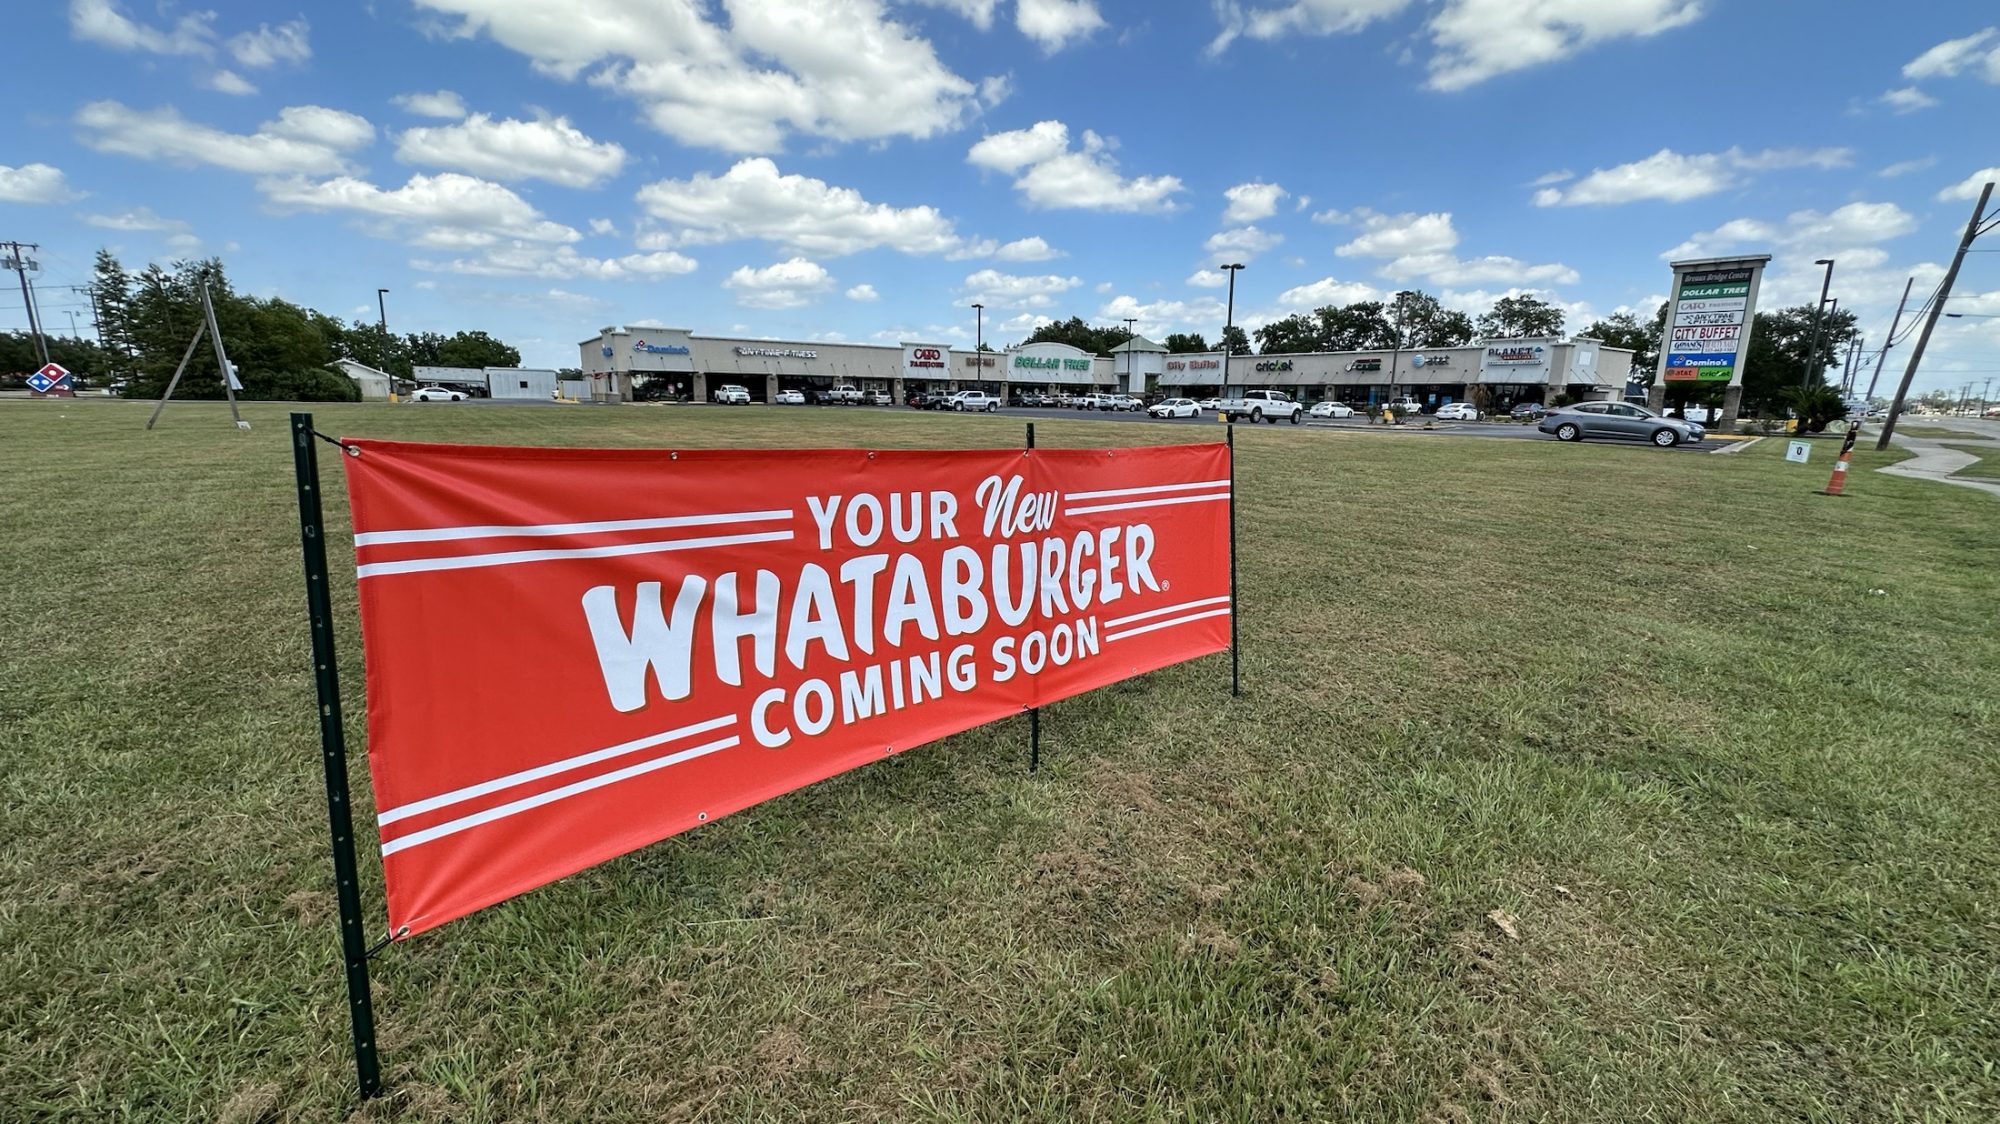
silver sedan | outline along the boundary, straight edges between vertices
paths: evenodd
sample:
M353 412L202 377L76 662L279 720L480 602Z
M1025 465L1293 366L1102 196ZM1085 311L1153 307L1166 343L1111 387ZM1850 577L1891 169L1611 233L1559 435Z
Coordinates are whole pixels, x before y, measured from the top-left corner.
M1587 437L1599 437L1644 440L1663 448L1703 441L1706 430L1698 424L1664 416L1632 403L1599 401L1581 403L1554 411L1542 418L1537 428L1567 442L1579 441Z

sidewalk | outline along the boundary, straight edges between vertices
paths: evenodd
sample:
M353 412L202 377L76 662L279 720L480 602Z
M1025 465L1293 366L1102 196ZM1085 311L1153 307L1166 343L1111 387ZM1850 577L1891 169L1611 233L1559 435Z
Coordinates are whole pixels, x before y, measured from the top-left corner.
M1909 460L1877 469L1879 472L1975 488L2000 497L2000 482L1951 475L1983 458L1948 447L1938 440L1907 436L1897 433L1891 442L1910 451L1913 455ZM2000 459L2000 440L1989 438L1961 438L1950 441L1955 445L1980 447L1993 449L1989 459Z

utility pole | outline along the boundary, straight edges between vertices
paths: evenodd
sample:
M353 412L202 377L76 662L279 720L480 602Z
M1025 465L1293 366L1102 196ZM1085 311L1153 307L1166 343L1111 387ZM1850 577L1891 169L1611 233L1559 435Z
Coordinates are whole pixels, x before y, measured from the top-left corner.
M44 365L50 362L46 341L43 335L27 276L28 272L39 270L39 264L25 256L25 252L39 249L39 244L22 244L15 240L0 244L8 247L11 252L9 257L0 262L0 266L14 270L18 276L30 330L35 339L39 355Z
M85 295L91 305L91 310L93 329L100 347L104 345L103 327L95 288L91 286L69 286L71 292Z
M1233 292L1236 273L1245 267L1242 263L1221 264L1218 268L1228 273L1228 295L1226 313L1226 322L1222 343L1223 356L1221 377L1222 381L1221 396L1230 397L1229 375L1233 321Z
M1873 396L1889 350L1896 341L1896 335L1914 280L1913 276L1906 281L1906 287L1887 336L1878 354L1878 362L1865 397L1872 403Z
M1931 307L1877 443L1878 451L1888 447L1907 394L1936 325L1942 313L1966 254L1973 242L1982 231L1981 224L1995 185L1990 181L1982 188L1957 251L1947 272L1931 302Z
M1815 310L1807 358L1801 384L1802 389L1809 388L1825 370L1817 349L1822 327L1826 314L1831 275L1835 264L1834 259L1818 259L1813 263L1825 266L1821 295Z

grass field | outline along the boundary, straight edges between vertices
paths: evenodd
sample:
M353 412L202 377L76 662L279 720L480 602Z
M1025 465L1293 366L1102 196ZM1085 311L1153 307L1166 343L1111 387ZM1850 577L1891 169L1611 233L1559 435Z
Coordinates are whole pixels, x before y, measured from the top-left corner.
M1229 699L1227 657L1205 658L1046 711L1043 771L1027 774L1024 722L991 725L787 796L395 946L374 963L387 1093L353 1115L362 1121L1501 1121L1985 1121L2000 1118L2000 629L2000 506L1985 494L1871 473L1883 458L1864 446L1844 500L1819 497L1829 465L1786 465L1778 440L1730 456L1278 427L1239 432L1245 697ZM285 410L255 405L241 434L217 405L175 406L150 434L140 404L0 402L0 746L0 934L0 1120L328 1121L350 1108L352 1074L333 919ZM346 407L318 411L330 432L471 442L598 445L1013 445L1017 422L884 411ZM1049 447L1219 438L1220 431L1051 420L1037 434ZM352 578L342 578L342 664L367 821ZM363 852L369 926L382 927L379 865Z

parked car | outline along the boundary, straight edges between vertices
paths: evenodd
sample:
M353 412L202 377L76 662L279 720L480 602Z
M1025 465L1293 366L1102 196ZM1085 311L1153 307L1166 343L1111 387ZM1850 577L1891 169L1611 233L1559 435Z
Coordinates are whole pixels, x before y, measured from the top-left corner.
M873 406L893 406L893 398L887 391L875 390L867 393L865 397L866 404Z
M1197 401L1197 405L1205 411L1213 412L1219 410L1221 401L1219 398L1212 397L1203 399Z
M1439 420L1449 420L1475 422L1479 420L1480 416L1479 412L1472 404L1464 402L1455 402L1444 405L1437 410L1434 416Z
M751 398L747 389L739 385L723 385L714 392L713 399L717 404L750 404Z
M1126 394L1113 394L1104 396L1107 402L1104 408L1116 411L1137 412L1142 411L1145 407L1143 402L1137 397Z
M1323 401L1314 405L1308 412L1308 416L1316 418L1348 418L1354 415L1354 409L1342 402Z
M1422 412L1422 404L1415 399L1406 397L1387 402L1384 408L1394 412L1397 417L1408 417L1416 415Z
M1095 410L1103 408L1102 403L1108 396L1095 393L1089 393L1073 398L1071 404L1077 410Z
M774 404L785 405L806 405L806 398L804 392L797 390L785 390L778 393L774 399Z
M1283 417L1295 425L1300 422L1304 413L1303 404L1293 400L1285 392L1274 390L1249 390L1239 398L1224 399L1217 408L1229 421L1247 417L1253 425L1263 420L1275 424Z
M1168 398L1148 408L1147 412L1149 416L1157 418L1198 418L1203 415L1201 407L1189 398Z
M1001 404L999 398L977 390L964 390L950 396L948 408L958 412L991 412L997 410Z
M943 392L924 392L913 394L909 397L906 404L913 408L921 410L943 410L949 408L951 395Z
M439 401L454 402L467 400L468 395L461 391L439 386L426 386L418 389L411 396L412 401L423 402Z
M1540 419L1549 411L1542 403L1521 403L1514 406L1510 412L1510 416L1516 419Z
M1537 427L1541 432L1554 434L1559 440L1573 442L1589 437L1627 438L1649 441L1657 446L1670 448L1685 442L1701 442L1705 437L1705 429L1698 424L1664 416L1632 403L1596 401L1582 403L1551 412L1540 421Z
M834 386L830 391L821 392L820 401L826 404L859 405L862 401L862 393L852 385L840 384Z

